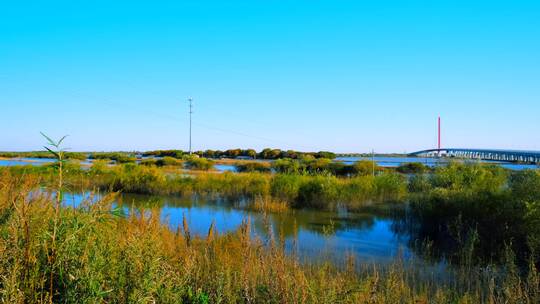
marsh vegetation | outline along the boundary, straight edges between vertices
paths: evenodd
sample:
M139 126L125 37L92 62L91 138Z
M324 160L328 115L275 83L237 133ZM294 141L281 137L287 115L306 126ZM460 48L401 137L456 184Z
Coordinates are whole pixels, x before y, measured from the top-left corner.
M532 170L513 172L494 165L453 163L433 169L411 164L395 170L384 169L366 161L348 165L310 156L264 163L246 162L239 164L241 173L210 173L213 161L203 158L162 152L160 158L109 166L109 160L125 162L116 154L99 154L90 168L81 168L79 163L67 160L66 151L50 149L57 162L50 165L1 168L0 175L0 298L3 302L110 302L127 303L142 299L146 302L187 303L287 302L300 303L419 303L538 303L540 295L538 272L540 243L540 172ZM176 232L160 220L160 207L151 204L145 209L125 214L114 201L117 192L147 194L165 194L177 197L212 197L233 203L243 201L242 207L253 212L281 214L301 209L356 212L368 208L388 208L400 216L394 229L409 236L409 246L419 258L446 265L444 277L428 275L428 270L399 258L384 267L365 267L352 253L339 263L334 260L301 260L294 250L286 250L283 235L270 232L265 239L253 236L249 217L237 230L221 233L212 222L205 235L193 233L186 219ZM111 193L70 207L60 206L65 190ZM185 166L199 170L189 174L171 169Z

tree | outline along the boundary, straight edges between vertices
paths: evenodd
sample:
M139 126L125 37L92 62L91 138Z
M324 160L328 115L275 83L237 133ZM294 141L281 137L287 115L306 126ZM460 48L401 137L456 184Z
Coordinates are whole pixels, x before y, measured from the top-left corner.
M324 151L320 151L314 155L318 158L336 159L336 154L332 152Z
M257 157L257 152L253 149L249 149L245 151L245 156L248 156L254 159Z

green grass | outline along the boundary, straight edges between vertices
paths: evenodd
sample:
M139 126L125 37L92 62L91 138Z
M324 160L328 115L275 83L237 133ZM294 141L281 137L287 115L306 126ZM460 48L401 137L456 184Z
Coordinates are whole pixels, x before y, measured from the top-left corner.
M132 153L118 152L95 152L90 154L89 158L91 159L106 160L112 160L118 163L132 163L136 161L136 157Z
M410 180L409 187L411 194L413 220L418 224L413 231L419 239L430 239L448 259L461 259L460 247L467 242L474 241L475 245L473 254L477 261L503 261L507 246L513 250L522 265L531 258L540 265L540 258L537 254L540 250L540 222L538 218L540 207L540 171L527 170L510 172L496 166L454 163L444 167L438 167L433 175L419 175Z
M208 171L214 168L214 163L211 159L192 157L188 157L186 160L186 168L193 170L197 170Z

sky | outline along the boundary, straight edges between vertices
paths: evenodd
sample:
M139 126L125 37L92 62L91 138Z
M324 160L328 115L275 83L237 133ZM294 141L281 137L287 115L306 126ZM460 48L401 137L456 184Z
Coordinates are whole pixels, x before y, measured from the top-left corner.
M0 151L40 150L45 142L39 131L56 138L67 134L66 147L76 151L126 151L164 149L188 149L189 128L188 97L193 96L193 150L267 147L305 151L366 152L410 152L435 147L437 143L437 116L442 116L442 147L540 150L540 1L342 1L338 0L324 1L70 1L0 1Z

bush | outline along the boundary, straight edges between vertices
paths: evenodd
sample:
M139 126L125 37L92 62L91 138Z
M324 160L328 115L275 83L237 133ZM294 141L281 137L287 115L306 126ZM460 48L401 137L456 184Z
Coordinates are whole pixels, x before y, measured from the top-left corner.
M82 161L87 159L87 154L83 153L75 152L66 152L64 155L66 159L80 160Z
M375 195L376 193L375 178L369 175L370 176L360 176L354 177L348 180L348 182L343 184L341 191L341 200L346 203L347 203L348 207L352 207L352 209L356 209L368 201L376 199Z
M355 174L355 171L353 166L352 165L348 165L341 162L333 162L327 165L327 171L331 173L336 176L350 176Z
M161 167L166 166L183 166L183 162L175 158L167 156L166 156L161 159L159 159L156 161L156 165Z
M139 165L146 166L157 166L157 160L152 158L147 158L149 159L142 159L139 164Z
M400 173L407 174L421 174L427 172L430 168L421 163L415 162L412 163L408 163L402 164L396 168L396 171Z
M373 173L376 173L382 170L376 163L374 165L373 161L364 160L360 160L354 164L353 173L360 176L373 175Z
M525 170L521 171L514 172L510 175L509 182L509 186L512 192L512 195L516 198L528 202L540 201L540 171L534 170Z
M271 167L270 163L266 162L244 162L246 163L241 163L236 165L236 168L238 172L257 172L266 173L271 171Z
M503 167L474 163L469 164L463 163L451 163L444 167L437 167L432 177L431 183L435 187L445 188L451 190L459 191L463 190L475 193L482 192L492 192L501 190L503 186L507 184L508 178L508 173Z
M118 163L132 163L136 161L136 159L132 154L117 152L102 152L98 153L92 153L89 158L92 159L107 159L116 161Z
M398 174L392 173L387 173L376 176L374 180L375 184L376 197L383 201L401 201L406 197L407 193L407 186L406 179L402 176Z
M332 152L325 151L321 151L317 153L316 153L315 157L319 158L334 159L336 158L336 154Z
M325 209L332 209L336 203L339 193L337 180L335 177L327 176L315 176L303 181L298 190L298 196L294 206L297 207L303 207Z
M415 175L410 178L408 188L411 193L421 193L430 191L432 187L429 179L426 175L420 174L416 174L418 175Z
M92 163L92 165L89 172L92 174L99 174L103 173L108 170L108 163L110 163L106 160L94 160Z
M301 169L300 162L289 158L284 158L286 159L279 159L274 161L271 166L278 173L292 174L293 173L299 173Z
M134 164L123 164L125 165L120 165L113 168L113 172L115 173L113 183L112 181L113 190L118 191L147 194L151 194L158 191L164 186L166 179L164 174L160 170L155 167L138 166Z
M145 152L141 155L146 156L165 157L171 157L179 159L181 159L185 154L186 153L180 150L157 150L155 151L151 151Z
M416 192L412 206L414 220L419 224L413 231L418 239L426 239L430 241L449 257L458 260L462 259L462 253L455 249L461 247L472 238L477 239L472 250L473 256L483 261L490 260L502 262L508 249L520 254L516 257L522 263L527 259L526 254L539 250L540 240L536 236L540 230L540 221L537 220L540 180L536 172L532 171L515 172L510 175L503 168L489 165L475 164L452 163L447 166L437 168L428 180L422 176L413 177L409 185L410 190Z
M317 174L325 172L328 172L329 166L330 165L332 161L330 159L322 158L317 158L319 159L305 160L302 161L303 165L309 173L313 174Z
M213 168L214 166L214 162L210 160L205 158L201 158L191 157L186 162L186 166L188 169L195 170L200 170L207 171Z
M291 203L297 200L300 186L302 181L307 178L299 175L291 174L277 174L272 178L271 185L271 195L283 201L287 201Z

